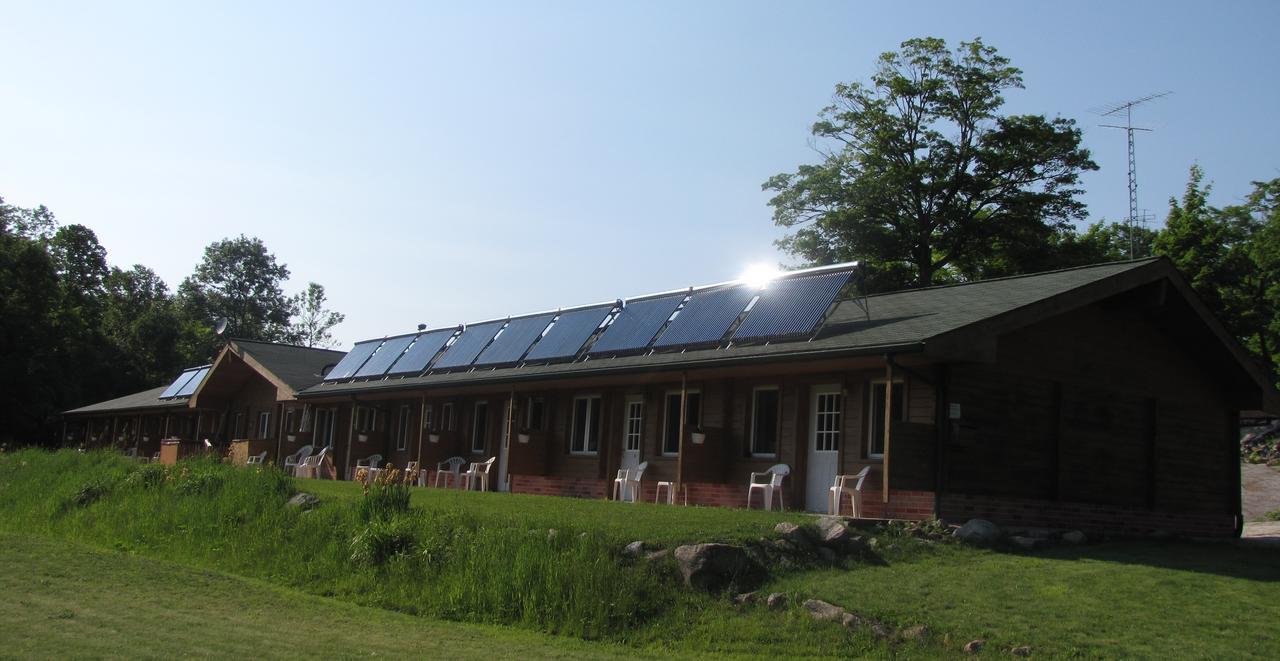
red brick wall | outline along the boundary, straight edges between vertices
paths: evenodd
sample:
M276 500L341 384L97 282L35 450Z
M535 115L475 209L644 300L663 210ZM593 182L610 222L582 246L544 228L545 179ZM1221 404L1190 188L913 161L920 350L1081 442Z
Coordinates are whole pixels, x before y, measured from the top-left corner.
M1126 508L1109 505L1017 499L955 494L945 494L942 500L943 518L952 523L962 523L972 518L982 518L1004 526L1068 528L1124 534L1146 534L1159 531L1191 536L1210 537L1234 536L1234 517L1229 515L1186 512L1173 512Z
M606 489L612 486L611 480L607 484L605 480L586 478L554 477L522 475L511 475L511 490L515 493L591 498L605 498Z
M931 519L934 515L935 502L934 493L930 491L890 490L890 498L887 504L882 501L881 493L878 489L871 491L864 490L862 502L862 510L859 514L863 518L922 520ZM848 501L846 495L841 512L847 514Z

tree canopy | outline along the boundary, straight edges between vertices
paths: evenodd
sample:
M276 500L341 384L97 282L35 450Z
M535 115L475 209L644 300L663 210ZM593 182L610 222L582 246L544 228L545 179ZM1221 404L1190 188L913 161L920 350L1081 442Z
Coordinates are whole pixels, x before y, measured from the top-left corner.
M333 348L336 344L330 332L332 328L345 320L345 315L325 308L327 297L323 286L311 281L305 291L297 295L292 302L296 313L296 318L289 330L290 342L301 346L319 348Z
M220 240L206 247L202 260L192 275L185 279L177 292L186 316L196 320L204 320L211 327L219 318L227 318L226 336L252 340L282 342L289 341L289 323L294 311L294 301L283 293L282 284L290 276L287 266L279 264L260 239L243 236ZM197 340L195 345L208 344L206 350L210 355L215 349L218 340L211 334L203 340Z
M813 265L858 260L868 265L871 287L882 289L927 285L949 278L973 278L1034 269L1054 259L1043 249L1071 230L1071 222L1084 217L1085 207L1077 198L1080 172L1098 168L1080 145L1081 133L1072 120L1034 115L1001 115L1005 90L1023 88L1021 71L979 39L961 43L953 53L942 39L923 38L904 41L898 51L882 54L869 84L857 82L837 84L833 104L823 109L812 131L821 162L771 177L762 187L776 194L770 201L775 224L796 230L780 242L782 248Z

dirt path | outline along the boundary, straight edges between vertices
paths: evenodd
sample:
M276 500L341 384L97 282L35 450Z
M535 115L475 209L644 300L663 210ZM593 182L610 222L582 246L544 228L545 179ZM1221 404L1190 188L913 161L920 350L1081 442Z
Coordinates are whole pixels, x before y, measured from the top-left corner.
M1257 464L1244 463L1242 467L1243 505L1243 513L1246 522L1261 521L1267 512L1280 510L1280 469Z

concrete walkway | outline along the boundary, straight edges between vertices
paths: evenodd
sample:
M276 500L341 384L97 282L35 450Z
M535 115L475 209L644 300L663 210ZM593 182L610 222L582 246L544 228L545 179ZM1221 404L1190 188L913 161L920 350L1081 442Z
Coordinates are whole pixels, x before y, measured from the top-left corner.
M1250 522L1245 524L1240 544L1251 546L1257 546L1280 549L1280 522Z
M1263 521L1267 512L1280 510L1280 469L1264 465L1243 463L1241 467L1241 475L1243 491L1243 513L1246 522Z

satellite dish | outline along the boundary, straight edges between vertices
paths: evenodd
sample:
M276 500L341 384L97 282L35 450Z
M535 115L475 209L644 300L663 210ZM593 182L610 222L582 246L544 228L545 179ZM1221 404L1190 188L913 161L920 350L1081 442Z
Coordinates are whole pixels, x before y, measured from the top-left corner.
M222 335L226 330L228 326L229 322L226 317L220 317L215 324L214 331L216 335Z

